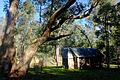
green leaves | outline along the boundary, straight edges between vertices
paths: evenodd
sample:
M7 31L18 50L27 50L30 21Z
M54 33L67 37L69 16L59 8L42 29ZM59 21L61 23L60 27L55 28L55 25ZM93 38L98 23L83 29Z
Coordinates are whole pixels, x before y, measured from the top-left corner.
M35 12L35 9L31 1L27 2L29 1L25 2L21 5L20 12L19 11L20 14L19 15L23 17L25 18L23 19L27 18L25 19L29 19L34 16Z

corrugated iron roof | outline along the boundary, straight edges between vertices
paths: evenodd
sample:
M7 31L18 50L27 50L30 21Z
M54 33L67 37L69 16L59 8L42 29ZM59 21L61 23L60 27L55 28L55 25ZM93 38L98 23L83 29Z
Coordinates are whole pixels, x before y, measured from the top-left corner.
M101 52L94 48L62 48L62 57L66 58L70 57L68 58L73 58L71 57L73 54L76 55L78 57L99 57L99 56L103 57L104 56ZM72 54L71 55L71 56L68 55Z

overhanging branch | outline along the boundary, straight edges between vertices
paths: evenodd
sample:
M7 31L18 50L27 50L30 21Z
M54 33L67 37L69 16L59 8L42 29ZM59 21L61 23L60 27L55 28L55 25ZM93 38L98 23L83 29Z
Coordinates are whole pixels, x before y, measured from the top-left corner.
M61 26L67 19L68 18L64 19L61 19L57 25L51 29L51 32L61 27Z
M70 34L65 34L67 35L62 35L55 37L51 37L53 36L48 37L47 41L58 40L58 39L66 37L72 35Z
M97 6L100 1L101 0L97 1L91 5L90 9L86 10L82 15L78 16L73 16L73 15L68 18L61 19L58 24L59 25L57 25L53 28L51 28L51 31L53 31L61 27L62 24L68 19L81 19L86 17L90 15L94 7L95 8Z
M85 33L80 27L76 26L75 26L80 32L81 30L81 32L86 38L87 39L90 46L92 49L92 45L88 37Z
M68 1L65 5L61 7L53 13L53 14L50 18L48 22L47 26L42 35L43 36L49 36L53 25L54 25L56 18L62 13L66 11L66 9L67 9L77 0L68 0Z
M44 37L48 40L50 39L50 33L55 30L59 28L59 26L60 28L62 24L68 19L79 19L89 16L93 9L93 8L97 6L98 2L97 2L93 4L92 4L90 9L85 11L83 15L79 16L74 16L69 18L63 19L60 20L58 24L54 27L52 26L55 24L56 18L62 13L66 11L64 10L66 10L77 0L67 0L69 1L65 4L66 5L61 7L53 13L49 20L46 28L43 32L42 36L40 37ZM35 39L35 42L39 41L40 36L36 41ZM56 39L55 37L54 40ZM59 35L59 37L60 37L60 36ZM49 39L47 39L47 38L48 38Z
M84 13L79 16L76 16L72 15L67 19L81 19L86 17L90 15L94 7L95 8L97 6L100 1L98 1L93 4L91 6L88 10L84 11Z

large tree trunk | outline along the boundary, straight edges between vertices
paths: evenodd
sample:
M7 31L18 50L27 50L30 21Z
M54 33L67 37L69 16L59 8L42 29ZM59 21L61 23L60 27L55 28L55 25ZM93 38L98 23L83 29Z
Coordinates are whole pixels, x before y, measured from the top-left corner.
M7 23L5 29L4 36L2 41L2 45L0 47L0 71L6 75L10 75L8 73L10 72L12 65L15 61L14 59L16 51L15 48L16 50L15 46L14 31L13 32L14 27L16 24L16 18L18 10L18 2L20 1L16 0L10 0L10 6L8 11L7 12Z
M43 44L47 39L47 37L40 37L38 41L37 42L30 45L28 47L25 51L23 56L21 60L20 60L18 64L17 63L13 63L10 71L10 75L8 76L13 77L24 77L25 76L27 72L31 61L33 56L34 56L38 48L38 46Z

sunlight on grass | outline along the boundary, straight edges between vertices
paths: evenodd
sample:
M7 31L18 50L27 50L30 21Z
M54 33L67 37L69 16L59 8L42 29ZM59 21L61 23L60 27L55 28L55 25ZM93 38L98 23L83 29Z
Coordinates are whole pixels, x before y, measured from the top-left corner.
M114 64L110 64L110 68L118 68L118 65ZM103 64L103 67L107 67L107 64ZM120 68L120 65L119 66Z
M65 75L63 74L73 72L76 71L80 71L77 69L70 69L58 68L44 68L43 72L52 74L61 75Z
M110 64L110 68L118 68L118 65L114 64Z
M86 70L72 69L57 68L53 67L47 67L43 68L43 69L42 73L37 73L37 79L40 80L120 80L120 75L119 77L120 70L116 68L106 69L94 69ZM36 77L36 72L35 74L34 69L30 69L32 70L29 70L29 73L34 76ZM117 66L115 65L110 65L113 66ZM31 75L30 77L32 77Z

